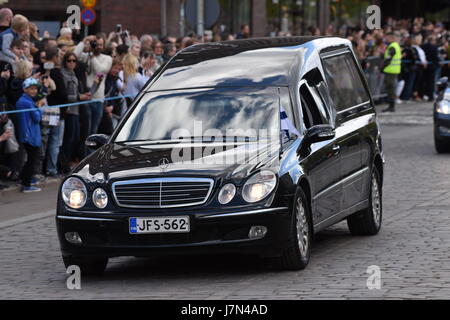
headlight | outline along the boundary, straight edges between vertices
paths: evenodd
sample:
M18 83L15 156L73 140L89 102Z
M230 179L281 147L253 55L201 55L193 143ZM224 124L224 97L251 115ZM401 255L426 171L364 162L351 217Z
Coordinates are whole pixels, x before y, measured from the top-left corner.
M447 87L447 89L444 94L444 100L450 101L450 91Z
M93 201L96 207L100 209L103 209L107 206L108 202L108 196L105 190L101 188L97 188L93 193Z
M437 112L442 114L446 114L446 115L450 114L450 102L444 100L440 102L439 101L437 108Z
M275 188L277 179L275 174L270 171L261 171L250 178L244 185L242 193L243 197L246 202L252 203L257 202L263 199L269 195Z
M82 208L85 204L87 199L87 191L85 185L79 178L71 177L65 181L62 187L62 196L64 201L66 205L74 209L78 209Z
M234 197L236 193L236 188L234 184L225 184L227 185L223 186L219 193L218 200L222 205L228 204Z

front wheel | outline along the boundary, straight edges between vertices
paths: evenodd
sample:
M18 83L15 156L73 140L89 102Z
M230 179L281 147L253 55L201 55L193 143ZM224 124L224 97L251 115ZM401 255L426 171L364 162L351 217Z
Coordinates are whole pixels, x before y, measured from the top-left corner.
M369 207L362 211L358 212L347 218L347 223L350 231L352 235L359 236L376 235L381 228L382 218L382 193L381 182L380 176L378 171L375 166L372 171L370 190Z
M63 256L63 261L66 268L72 265L76 265L76 266L80 267L81 273L83 275L91 276L94 275L99 275L103 274L106 268L108 262L108 258L97 258L83 257Z
M435 135L435 147L437 152L440 153L450 153L450 141L447 140L447 141L440 139L438 139Z
M300 188L297 192L296 198L294 204L293 221L289 243L287 247L284 251L281 257L277 258L276 263L279 268L285 270L303 270L308 265L311 251L312 233L311 217L304 192Z

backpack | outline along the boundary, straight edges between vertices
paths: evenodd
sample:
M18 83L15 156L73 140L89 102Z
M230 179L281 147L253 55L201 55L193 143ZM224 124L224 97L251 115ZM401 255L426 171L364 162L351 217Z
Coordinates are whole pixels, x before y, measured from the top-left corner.
M13 35L14 39L15 40L19 38L17 34L10 28L6 30L1 33L0 34L0 51L2 50L3 44L3 39L4 35L11 34Z

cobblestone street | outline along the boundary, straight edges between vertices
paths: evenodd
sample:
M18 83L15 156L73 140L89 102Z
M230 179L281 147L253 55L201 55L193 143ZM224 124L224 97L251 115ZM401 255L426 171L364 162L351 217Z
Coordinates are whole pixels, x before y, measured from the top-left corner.
M82 289L71 291L66 288L67 275L63 266L56 234L54 217L47 217L32 221L0 225L0 299L350 299L369 299L450 298L450 155L437 155L434 149L432 126L428 120L419 125L415 122L394 125L382 120L383 141L386 160L384 190L384 220L380 235L373 237L351 237L345 222L323 232L316 236L310 264L306 270L298 272L282 272L272 269L266 260L249 257L211 257L148 259L126 258L111 259L106 272L102 277L82 278ZM369 290L366 283L369 276L366 268L375 264L381 268L381 290Z

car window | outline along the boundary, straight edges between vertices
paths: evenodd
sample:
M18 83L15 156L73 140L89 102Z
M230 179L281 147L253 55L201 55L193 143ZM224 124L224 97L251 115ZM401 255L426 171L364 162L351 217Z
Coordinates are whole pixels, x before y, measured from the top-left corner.
M297 126L298 121L295 116L289 93L288 88L279 88L280 92L280 118L281 140L283 144L284 144L295 139L300 136L300 133Z
M305 83L300 89L301 105L302 107L303 119L306 129L308 129L316 125L324 124L328 123L328 120L323 109L323 104L322 107L322 112L320 109L309 89Z
M280 88L280 97L281 107L285 112L287 116L287 117L294 127L298 130L299 128L298 124L298 120L295 115L290 97L289 92L287 88Z
M342 111L370 100L368 92L363 84L363 80L358 70L354 60L350 53L345 53L340 55L324 58L323 62L325 74L330 90L331 97L335 105L338 112Z
M325 124L330 124L330 113L321 96L316 87L315 86L313 87L309 87L312 95L317 107L320 114Z

